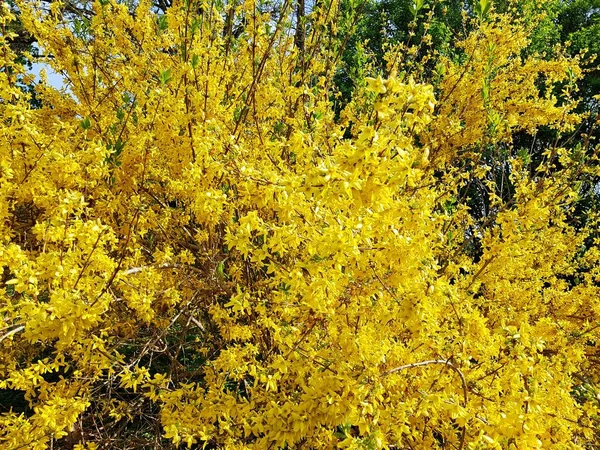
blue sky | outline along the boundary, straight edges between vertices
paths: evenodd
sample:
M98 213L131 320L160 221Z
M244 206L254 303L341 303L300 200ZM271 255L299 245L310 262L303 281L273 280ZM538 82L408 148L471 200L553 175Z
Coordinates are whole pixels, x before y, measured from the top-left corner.
M33 63L31 72L36 76L36 82L40 81L39 75L42 69L45 69L47 74L48 83L54 87L59 88L64 87L64 78L60 74L55 72L50 66L44 63Z
M31 72L36 76L35 80L37 84L40 80L39 75L41 70L45 69L46 71L48 82L50 85L59 89L65 86L64 79L61 75L53 70L48 64L44 63L37 62L32 64L32 68ZM38 45L33 44L34 48ZM39 48L37 48L37 49L39 53Z

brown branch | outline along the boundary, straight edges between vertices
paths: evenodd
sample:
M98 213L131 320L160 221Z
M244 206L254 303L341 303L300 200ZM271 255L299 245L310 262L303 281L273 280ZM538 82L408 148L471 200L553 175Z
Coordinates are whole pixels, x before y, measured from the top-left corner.
M386 376L408 369L432 365L443 365L449 368L458 374L461 380L463 393L463 406L466 408L468 401L468 389L466 379L461 370L450 362L450 359L446 360L430 360L407 364L388 370L381 375ZM463 426L458 449L461 450L464 448L466 435L466 426Z

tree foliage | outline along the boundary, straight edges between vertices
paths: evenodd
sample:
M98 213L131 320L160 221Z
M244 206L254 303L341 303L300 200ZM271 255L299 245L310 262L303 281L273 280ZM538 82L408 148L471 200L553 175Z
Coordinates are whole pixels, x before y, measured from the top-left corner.
M335 82L361 15L361 6L324 1L301 13L290 3L176 1L159 10L148 1L131 4L100 0L89 4L90 14L75 21L56 3L17 1L20 26L34 37L49 66L65 78L60 90L41 79L32 93L22 87L34 81L10 45L15 8L2 4L0 46L0 264L2 271L0 347L0 445L4 448L165 448L179 446L221 448L534 448L585 449L597 444L598 399L599 287L598 210L581 199L599 175L593 129L583 138L576 127L592 117L579 107L577 85L584 75L581 58L557 46L551 56L532 49L533 12L497 8L484 0L465 21L465 33L450 38L453 52L433 51L430 20L415 41L387 44L379 67L364 57L353 74L357 82L346 102ZM533 135L547 129L556 139L523 147L515 135ZM470 187L479 186L485 214L476 214ZM424 9L415 1L414 20Z

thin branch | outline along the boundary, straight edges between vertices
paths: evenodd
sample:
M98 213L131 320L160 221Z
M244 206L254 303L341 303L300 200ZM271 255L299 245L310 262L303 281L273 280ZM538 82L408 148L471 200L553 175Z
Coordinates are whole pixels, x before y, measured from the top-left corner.
M446 366L458 374L461 380L462 386L464 407L466 408L468 401L468 389L465 377L461 370L450 362L450 359L446 360L430 360L407 364L395 368L387 371L381 375L385 376L408 369L432 365L442 365ZM463 426L458 449L461 450L464 448L466 435L466 426Z
M401 302L391 290L383 281L379 276L375 270L375 269L372 264L371 267L370 265L371 269L372 269L373 273L382 286L390 295L396 302Z
M76 280L72 289L75 290L83 274L89 265L92 256L99 243L101 238L106 230L107 229L103 229L98 235L98 236L90 252L87 257L85 262Z
M17 327L0 337L0 342L1 342L12 335L13 335L25 329L25 325L21 325Z
M192 322L204 333L206 333L206 330L202 323L197 320L192 314L190 317L191 322Z
M203 272L196 267L188 265L184 265L177 263L164 263L159 265L151 266L144 266L134 267L123 271L122 273L126 275L130 275L142 272L142 271L147 270L152 268L155 269L169 269L184 268L188 268L196 271Z

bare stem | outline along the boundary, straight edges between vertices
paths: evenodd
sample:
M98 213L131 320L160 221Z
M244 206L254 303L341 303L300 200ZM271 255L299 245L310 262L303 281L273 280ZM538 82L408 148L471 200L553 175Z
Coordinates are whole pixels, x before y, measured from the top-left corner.
M4 334L5 335L0 336L0 342L1 342L5 339L23 330L24 330L25 326L23 325L21 325L19 326Z

